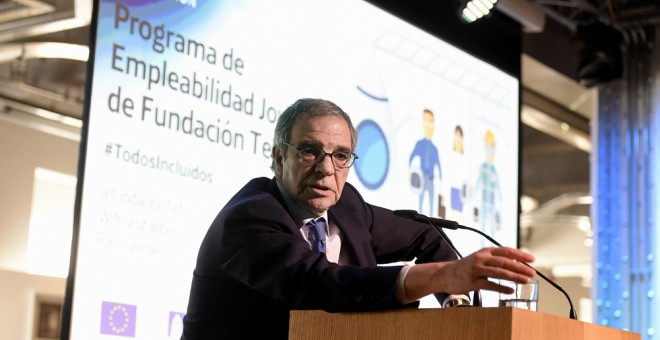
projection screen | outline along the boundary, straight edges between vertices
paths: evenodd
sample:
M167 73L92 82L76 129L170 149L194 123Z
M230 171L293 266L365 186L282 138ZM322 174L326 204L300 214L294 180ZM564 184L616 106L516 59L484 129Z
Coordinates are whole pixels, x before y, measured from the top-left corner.
M226 201L249 179L260 176L272 177L270 156L274 126L279 114L299 97L330 99L348 112L359 131L358 159L348 178L370 203L393 209L414 209L425 215L448 218L485 231L504 244L516 246L518 225L519 84L518 79L363 1L149 0L101 0L96 4L84 133L82 145L75 246L67 298L71 305L69 329L70 339L81 340L127 337L142 339L179 339L196 256L203 234ZM432 181L421 170L430 158L415 151L417 142L426 139L436 147L439 162ZM489 244L476 234L453 231L450 235L463 255ZM432 111L433 121L425 120L424 110Z

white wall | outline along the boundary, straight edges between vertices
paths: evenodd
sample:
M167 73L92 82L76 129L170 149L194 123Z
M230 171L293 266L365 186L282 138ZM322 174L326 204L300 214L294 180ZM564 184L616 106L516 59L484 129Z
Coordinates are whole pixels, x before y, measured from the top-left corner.
M79 142L40 132L23 124L8 121L2 117L6 113L0 113L0 188L0 339L17 340L28 339L28 316L31 293L64 296L66 279L29 275L25 273L27 256L28 228L31 211L34 170L36 166L76 176L77 171Z
M33 305L35 294L64 298L66 279L31 275L17 272L0 270L0 339L15 340L32 340L32 317L34 309Z

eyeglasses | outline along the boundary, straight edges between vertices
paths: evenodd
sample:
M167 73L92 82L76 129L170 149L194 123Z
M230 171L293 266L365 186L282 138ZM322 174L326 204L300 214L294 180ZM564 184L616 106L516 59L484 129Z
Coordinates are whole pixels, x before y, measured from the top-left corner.
M333 164L337 168L349 168L353 165L355 160L359 158L356 154L344 151L337 151L330 153L328 153L318 149L307 147L303 148L292 145L286 142L282 143L297 150L299 154L300 159L303 164L314 164L322 162L325 157L329 155Z

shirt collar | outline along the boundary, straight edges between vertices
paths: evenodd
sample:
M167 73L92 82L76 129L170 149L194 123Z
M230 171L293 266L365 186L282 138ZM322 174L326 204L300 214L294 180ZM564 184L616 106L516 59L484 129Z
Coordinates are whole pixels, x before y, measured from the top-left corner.
M276 183L279 191L288 209L292 212L293 216L299 227L301 227L311 219L316 219L322 216L328 222L327 209L321 216L317 216L299 206L288 194L281 185L280 181L276 177Z

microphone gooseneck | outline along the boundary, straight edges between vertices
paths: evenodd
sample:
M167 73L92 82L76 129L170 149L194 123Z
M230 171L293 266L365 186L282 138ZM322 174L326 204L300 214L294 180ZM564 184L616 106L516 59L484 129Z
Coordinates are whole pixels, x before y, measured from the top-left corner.
M428 216L418 214L415 210L396 210L392 212L395 214L393 215L405 218L412 219L419 222L427 223L433 227L434 229L447 244L459 259L463 258L462 254L458 250L453 244L449 238L446 234L442 229L442 226L438 227Z
M577 320L577 314L575 310L571 299L567 292L560 286L546 276L534 267L526 263L521 263L534 270L537 275L542 278L548 283L561 292L566 298L570 306L569 315L571 319ZM459 229L467 230L475 232L479 234L487 239L492 243L499 247L503 247L500 243L482 231L475 228L459 225Z
M414 210L395 210L394 212L395 216L411 219L420 222L429 224L449 246L458 258L462 260L463 256L454 245L442 228L457 229L452 227L458 227L458 223L453 221L441 220L441 223L433 223L440 221L435 221L424 215L419 214ZM479 290L474 292L473 301L472 300L473 306L480 307L482 306L481 299L481 295Z
M430 223L435 229L439 229L438 227L450 229L454 230L459 229L472 231L477 233L489 240L490 242L499 247L503 247L502 245L490 236L480 230L462 225L456 222L437 218L428 217L418 213L413 210L396 210L395 215L412 219L416 221ZM562 293L566 298L570 307L569 318L577 320L577 314L570 297L564 289L535 268L527 263L522 263L525 265L534 270L536 274ZM448 243L452 249L456 249L449 241ZM475 293L475 299L477 294Z

